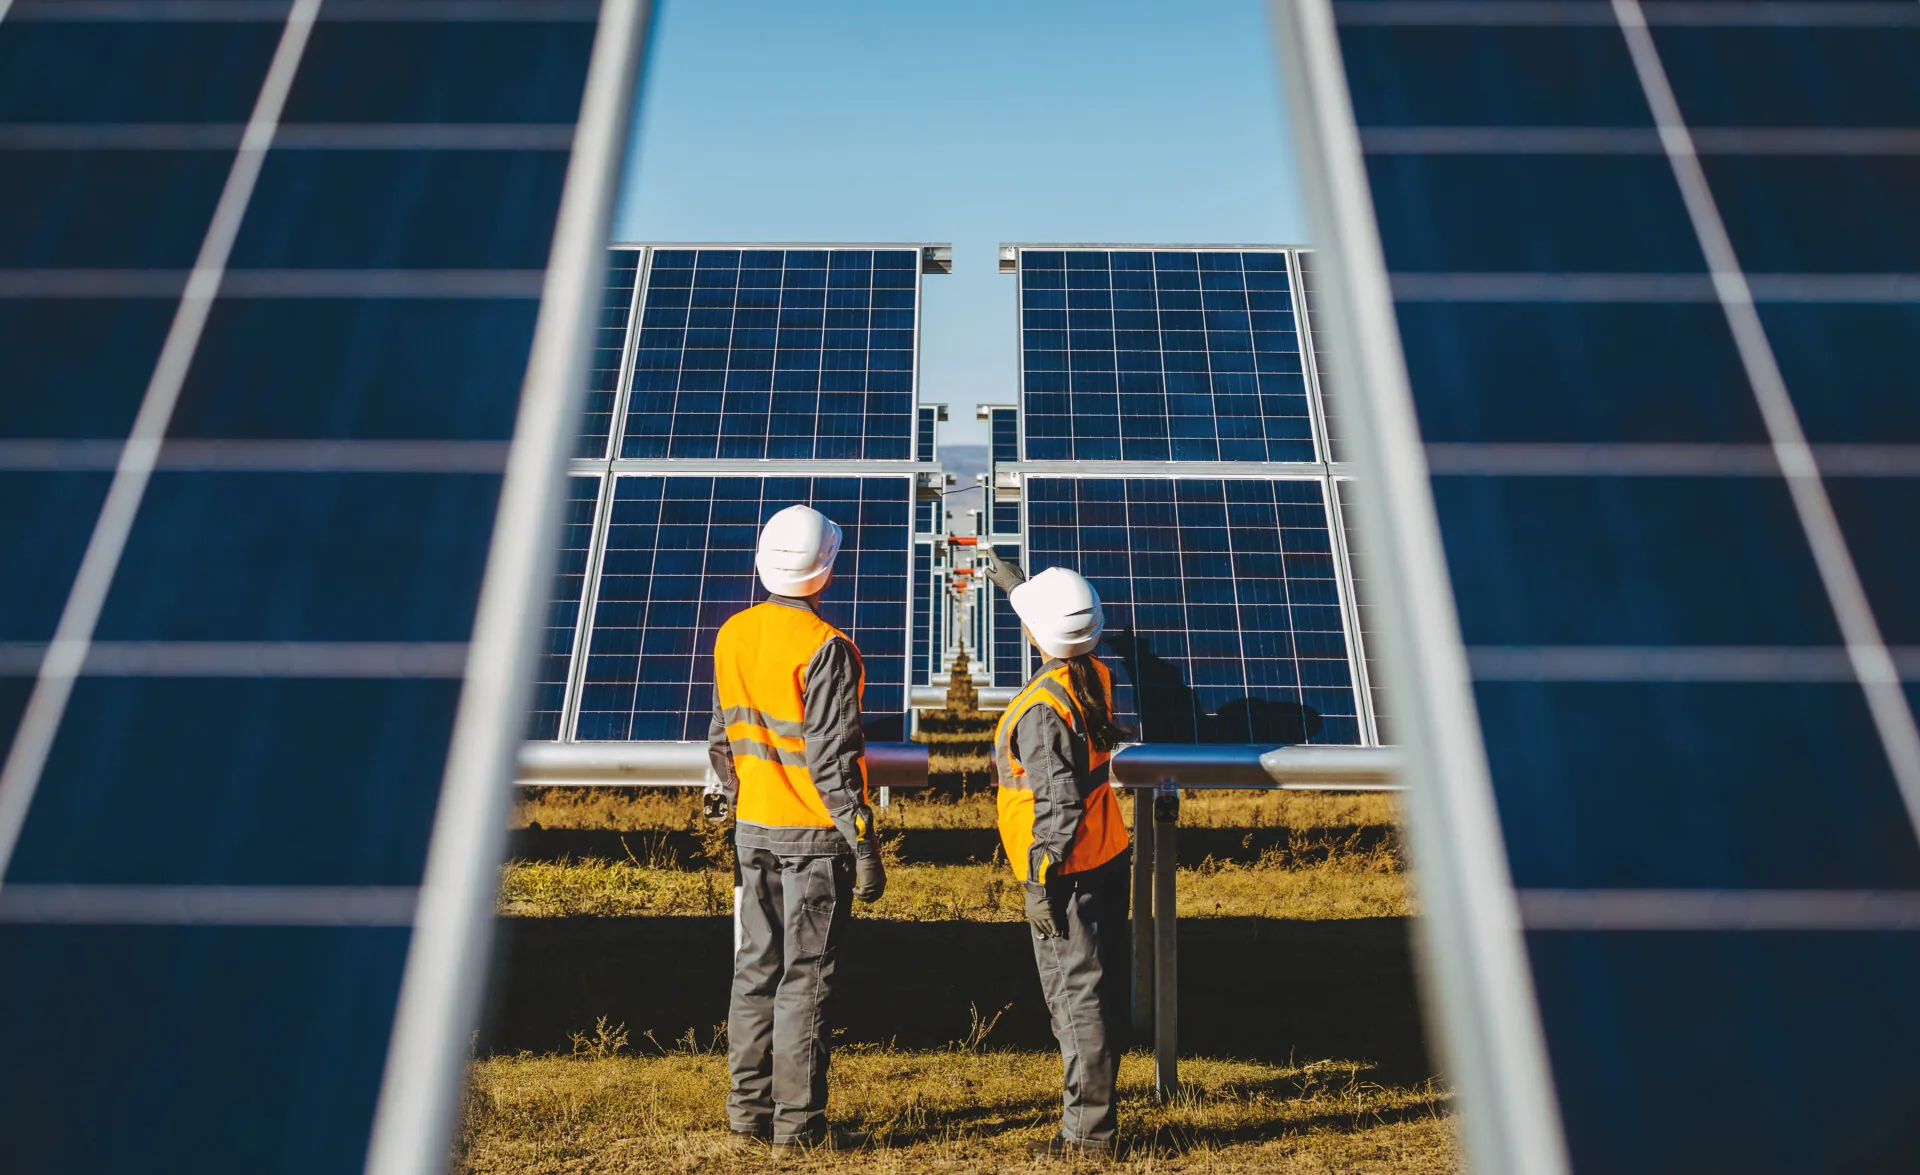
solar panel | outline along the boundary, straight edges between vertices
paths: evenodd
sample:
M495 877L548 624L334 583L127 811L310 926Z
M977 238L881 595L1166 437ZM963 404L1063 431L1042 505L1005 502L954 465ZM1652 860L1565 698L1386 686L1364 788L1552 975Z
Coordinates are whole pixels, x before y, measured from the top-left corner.
M1003 501L995 500L990 506L990 530L993 535L1018 535L1021 531L1021 509L1019 501Z
M606 457L626 365L629 328L634 310L643 250L630 248L611 249L599 320L596 327L580 444L574 455L578 458Z
M639 4L575 5L19 3L0 7L0 561L0 729L9 747L0 776L0 1124L10 1170L149 1169L161 1155L205 1172L442 1170L477 994L500 844L502 777L521 731L524 627L550 552L542 521L566 449L593 276L580 263L601 248L641 37Z
M915 459L922 462L931 462L935 460L936 452L936 443L935 434L938 409L934 407L920 407L917 411L918 424L917 425Z
M870 739L903 739L907 676L911 477L691 476L620 474L613 489L575 736L580 739L704 740L711 713L712 647L717 629L728 617L763 598L752 564L760 526L778 510L795 503L811 504L841 525L845 533L833 580L821 599L821 616L847 633L861 650L867 676L862 721Z
M1302 333L1306 340L1306 351L1313 370L1313 383L1327 440L1326 459L1330 461L1344 461L1344 428L1334 379L1330 378L1327 353L1319 333L1321 299L1317 271L1318 259L1312 251L1302 250L1294 254L1298 273L1300 298L1305 326Z
M1476 1169L1508 1172L1901 1170L1920 1152L1920 1087L1910 1043L1920 1036L1920 742L1912 581L1920 419L1912 392L1920 244L1911 210L1920 112L1920 10L1910 3L1316 4L1279 6L1311 186L1342 323L1336 350L1357 465L1381 487L1365 551L1371 596L1394 643L1395 720L1415 758L1408 799L1438 980Z
M1028 646L1018 618L1005 594L989 583L982 586L988 602L985 612L991 626L991 681L995 687L1020 687L1027 679L1026 655ZM995 543L994 549L1002 558L1017 563L1022 557L1019 543Z
M1390 746L1394 741L1375 645L1379 627L1366 570L1366 557L1355 527L1356 513L1351 499L1352 481L1341 477L1333 482L1340 514L1352 588L1354 621L1350 628L1357 636L1367 683L1366 697L1378 743Z
M915 621L912 634L912 654L911 684L922 686L930 684L936 661L935 646L940 639L941 629L938 613L942 592L935 580L932 543L916 542L913 549L914 605Z
M988 410L990 427L990 456L994 463L1011 463L1020 461L1018 413L1017 409L1009 406L990 406Z
M559 555L536 674L528 738L548 741L560 737L574 651L576 644L602 479L596 476L569 476Z
M806 248L661 248L650 259L621 455L630 458L909 460L914 456L916 323L921 255L914 249Z
M1316 454L1285 250L1137 250L1021 248L1018 253L1025 460L1314 461Z
M1108 624L1103 650L1125 669L1115 677L1115 711L1151 742L1359 744L1360 729L1321 483L1309 480L1166 478L1027 479L1029 560L1033 567L1066 566L1085 574L1100 594Z

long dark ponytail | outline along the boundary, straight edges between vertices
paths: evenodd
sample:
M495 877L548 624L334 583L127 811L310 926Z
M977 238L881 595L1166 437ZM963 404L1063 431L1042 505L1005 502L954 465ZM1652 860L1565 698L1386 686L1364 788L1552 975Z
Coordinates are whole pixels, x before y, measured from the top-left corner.
M1065 659L1068 675L1068 689L1084 718L1092 748L1104 753L1112 751L1117 744L1128 739L1131 732L1115 723L1112 716L1111 696L1100 675L1093 655L1089 653Z

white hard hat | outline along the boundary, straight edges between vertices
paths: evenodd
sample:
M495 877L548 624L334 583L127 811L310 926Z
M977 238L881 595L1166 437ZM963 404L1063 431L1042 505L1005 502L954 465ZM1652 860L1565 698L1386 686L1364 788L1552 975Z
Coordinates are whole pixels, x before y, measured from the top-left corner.
M758 541L756 565L761 581L769 592L787 596L809 596L819 591L826 583L842 541L842 529L823 514L805 505L794 505L779 511L764 526Z
M1010 604L1039 647L1050 656L1064 659L1091 652L1098 644L1104 625L1104 614L1097 594L1090 583L1077 572L1060 566L1042 571L1013 589L1008 595Z

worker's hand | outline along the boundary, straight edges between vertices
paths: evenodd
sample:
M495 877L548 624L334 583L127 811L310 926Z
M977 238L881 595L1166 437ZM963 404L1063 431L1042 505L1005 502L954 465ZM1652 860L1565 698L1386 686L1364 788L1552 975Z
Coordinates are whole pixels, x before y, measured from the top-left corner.
M884 865L877 841L877 833L871 808L861 804L852 814L857 836L854 842L855 860L855 897L862 902L874 903L880 900L886 889L886 877Z
M1058 916L1044 885L1032 881L1023 884L1025 899L1025 911L1027 919L1033 930L1043 938L1062 938L1066 936L1059 926L1064 919Z
M989 580L1004 592L1010 592L1026 580L1026 576L1017 564L1007 562L990 546L983 542L979 548L987 560L986 574Z

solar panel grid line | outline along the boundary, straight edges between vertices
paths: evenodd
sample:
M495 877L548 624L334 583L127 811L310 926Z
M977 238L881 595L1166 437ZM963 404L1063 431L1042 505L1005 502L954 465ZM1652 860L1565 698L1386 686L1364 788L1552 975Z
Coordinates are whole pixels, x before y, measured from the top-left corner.
M1706 174L1693 147L1690 132L1638 0L1612 0L1641 88L1652 110L1690 218L1720 296L1748 381L1768 430L1801 525L1804 530L1914 828L1920 834L1920 732L1827 490Z
M1736 932L1862 932L1879 933L1920 931L1920 890L1553 890L1523 889L1518 892L1523 918L1530 931L1573 931L1621 933L1672 932L1713 933Z
M546 123L514 124L428 123L418 124L307 124L287 124L275 138L276 150L393 150L566 151L571 144L572 127ZM0 126L0 150L138 150L171 151L236 148L244 137L245 124L195 123L11 123Z
M199 927L224 926L402 928L411 926L420 890L411 886L167 886L15 884L0 891L0 925Z
M327 0L321 19L328 21L536 22L593 23L600 11L599 0ZM280 22L297 0L15 0L14 17L21 20L163 22Z
M1287 256L1290 292L1299 344L1299 352L1305 384L1308 390L1307 403L1313 434L1317 463L1324 465L1331 464L1334 458L1330 424L1319 374L1314 342L1315 328L1309 309L1304 271L1306 267L1301 251L1290 251Z
M319 8L319 0L296 0L286 13L284 27L256 98L241 146L237 149L139 407L58 622L0 772L0 889L62 720L155 467L155 463L199 343Z
M1374 128L1362 132L1362 144L1369 155L1490 155L1610 155L1615 154L1656 155L1665 153L1658 132L1651 128L1611 127L1558 127L1419 126ZM1694 146L1702 155L1756 155L1825 156L1909 154L1920 151L1920 130L1908 128L1857 128L1739 127L1694 130Z
M600 6L547 262L548 268L475 616L467 679L460 693L435 812L367 1156L366 1175L416 1175L444 1166L464 1071L462 1043L477 1020L484 977L470 961L490 940L498 866L505 855L508 790L522 741L538 635L533 623L549 595L557 554L564 470L575 445L612 207L653 7L650 0L607 0Z
M1335 6L1340 24L1350 26L1612 26L1615 20L1606 0L1341 0ZM1648 6L1649 23L1657 25L1708 27L1771 26L1897 28L1920 24L1920 15L1911 4L1884 0L1818 0L1794 2L1775 0L1710 0L1704 3L1685 0L1656 0Z
M1398 742L1410 749L1405 772L1410 848L1422 861L1422 921L1435 1018L1448 1068L1462 1094L1465 1149L1476 1169L1495 1175L1566 1175L1570 1167L1545 1038L1462 642L1389 282L1332 6L1327 0L1270 5L1296 141L1303 160L1303 189L1321 250L1331 261L1322 274L1334 323L1326 346L1354 399L1353 464L1374 490L1359 500L1358 529L1372 535L1370 571L1393 696L1404 699L1395 718ZM1540 6L1560 13L1571 5Z
M77 675L81 676L188 677L413 679L418 678L458 679L464 675L468 646L463 642L187 642L91 641ZM30 676L38 671L51 647L45 643L0 643L0 674Z
M1711 275L1704 273L1469 273L1395 272L1390 279L1394 296L1399 302L1626 303L1718 303L1719 296ZM1907 303L1920 297L1920 275L1903 273L1791 274L1746 274L1747 291L1755 302L1773 304L1874 303Z
M1427 442L1425 449L1430 469L1437 474L1454 475L1559 477L1589 475L1616 477L1779 477L1782 470L1777 452L1769 445L1661 443L1614 443L1610 444ZM1808 447L1814 466L1825 476L1908 478L1920 476L1920 444L1812 444Z
M1634 682L1854 682L1858 671L1845 647L1659 646L1467 646L1475 681ZM1920 647L1894 647L1889 650L1896 674L1903 681L1920 683Z

